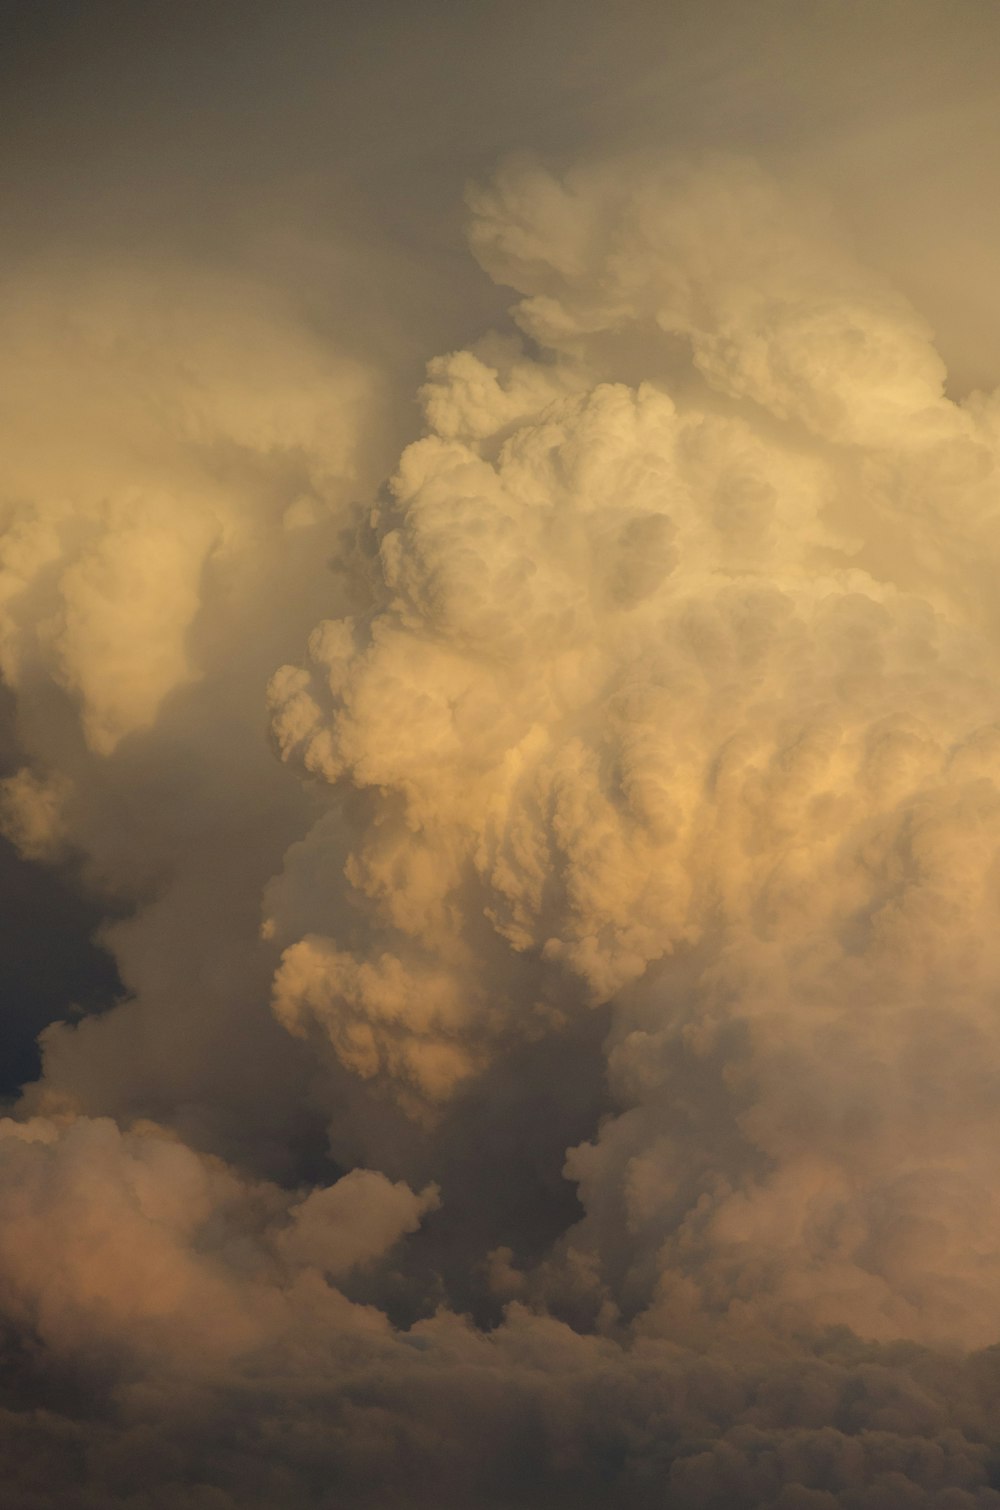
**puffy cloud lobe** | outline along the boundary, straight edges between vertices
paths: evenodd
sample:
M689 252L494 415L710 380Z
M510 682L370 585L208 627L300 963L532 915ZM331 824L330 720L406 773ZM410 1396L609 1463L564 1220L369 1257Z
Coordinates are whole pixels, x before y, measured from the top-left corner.
M6 682L28 696L37 680L48 677L78 701L85 740L106 755L131 731L148 728L167 694L199 673L188 647L208 560L231 552L266 529L273 535L319 514L351 462L353 426L365 394L365 378L296 326L271 293L250 284L243 288L185 268L160 268L157 277L85 266L68 269L57 265L8 282L0 297L6 352L2 384L5 410L4 511L0 541L0 653ZM253 463L265 473L248 508ZM299 496L281 496L298 469Z
M735 398L752 400L782 419L796 420L817 435L848 443L902 447L918 443L914 422L925 432L939 424L944 370L923 323L905 301L853 261L814 204L789 205L788 196L752 164L723 157L630 169L581 167L560 181L534 165L514 164L488 190L472 193L472 245L494 276L528 295L518 308L519 323L546 345L560 347L640 323L689 340L695 366L712 388Z
M240 1179L218 1159L198 1154L158 1127L140 1124L124 1134L110 1119L80 1118L61 1124L43 1118L0 1124L6 1215L0 1253L0 1279L6 1316L30 1330L47 1349L88 1366L107 1354L116 1370L133 1358L188 1378L220 1367L308 1324L310 1310L336 1334L385 1326L380 1314L350 1304L325 1284L383 1256L434 1207L438 1195L430 1186L421 1196L373 1171L356 1170L331 1187L293 1196L265 1183Z
M571 953L600 996L608 995L690 927L683 914L689 881L662 852L683 816L661 777L674 760L670 731L621 752L620 781L638 820L623 833L593 747L606 686L660 629L665 611L686 615L681 645L664 670L663 705L671 698L671 682L702 671L683 662L692 635L687 597L668 588L685 545L700 579L716 549L727 547L725 501L740 490L757 504L758 520L740 518L734 553L766 558L774 514L806 514L802 538L826 536L815 516L822 479L813 465L772 467L750 427L736 419L682 418L666 394L602 384L596 391L549 405L544 420L517 429L492 465L467 444L431 437L409 450L394 485L399 501L378 547L389 604L370 626L331 623L315 633L310 647L326 686L289 667L272 682L276 735L285 752L300 748L306 768L334 779L349 771L358 786L395 788L405 798L405 829L390 843L385 818L348 867L354 889L377 897L390 925L405 934L431 933L435 952L461 953L465 942L435 901L474 870L495 929L518 950L541 946L552 960ZM697 493L707 467L724 506L706 521ZM537 916L546 887L558 916ZM637 892L648 887L650 916L644 919ZM336 700L333 721L322 715L331 693ZM622 846L647 857L643 871ZM755 595L763 619L768 589ZM283 1004L290 960L278 984ZM565 856L563 887L554 879ZM465 987L469 1011L478 993Z
M436 1206L438 1198L435 1188L430 1186L418 1197L402 1181L392 1185L381 1173L355 1169L329 1188L313 1191L292 1210L291 1226L277 1237L278 1250L287 1261L310 1264L335 1277L382 1256L405 1233L416 1231L422 1214Z

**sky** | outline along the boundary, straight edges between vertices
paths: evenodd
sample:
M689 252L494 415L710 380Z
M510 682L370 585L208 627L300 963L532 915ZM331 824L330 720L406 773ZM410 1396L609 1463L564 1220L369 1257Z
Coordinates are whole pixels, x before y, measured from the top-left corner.
M12 1510L979 1510L1000 1506L1000 658L999 14L990 0L540 0L540 4L9 1L0 68L0 1358L0 1501Z

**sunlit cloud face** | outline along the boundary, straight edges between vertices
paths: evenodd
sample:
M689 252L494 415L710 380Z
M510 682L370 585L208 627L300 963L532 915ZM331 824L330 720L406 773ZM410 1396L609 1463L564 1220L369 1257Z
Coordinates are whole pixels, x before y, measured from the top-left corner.
M278 743L311 773L373 793L373 816L332 880L329 931L290 942L276 977L275 1010L296 1031L316 1023L347 1070L386 1089L417 1119L482 1070L509 1035L543 1033L569 1013L616 1001L608 1067L621 1114L568 1157L589 1214L565 1251L592 1255L596 1303L642 1309L644 1327L675 1334L698 1312L736 1328L849 1324L867 1336L986 1341L995 1306L994 1214L974 1147L993 1147L997 730L989 611L954 554L956 519L980 560L994 552L996 456L987 404L958 407L943 398L943 368L917 315L749 165L711 160L658 173L621 163L558 180L536 168L514 169L473 200L472 241L494 271L525 294L514 319L553 355L537 362L494 344L434 364L424 397L431 432L408 449L372 524L382 603L369 621L325 621L310 639L312 671L285 668L271 683ZM611 382L616 344L656 371L661 346L683 335L700 383L675 401L666 386ZM331 839L325 819L273 889L280 938L295 931L299 870Z
M10 851L101 917L102 1010L87 963L41 1036L42 1069L0 1121L0 1280L10 1504L139 1510L428 1505L973 1510L998 1504L995 1347L1000 1344L998 774L1000 408L989 349L986 71L1000 41L991 12L887 4L863 18L817 3L760 17L681 6L608 18L551 4L516 39L494 18L290 13L286 34L261 15L120 37L150 100L104 214L60 191L68 233L41 232L30 174L14 181L35 255L13 263L0 292L6 339L0 366L0 671L10 699L0 816ZM176 90L200 40L217 131L203 156ZM51 54L50 79L105 78L103 58ZM249 63L274 131L267 154L247 107ZM371 103L395 91L414 111L406 140ZM47 151L24 104L19 149L37 173ZM946 131L966 150L959 182L941 187ZM102 150L117 128L98 110L90 127Z

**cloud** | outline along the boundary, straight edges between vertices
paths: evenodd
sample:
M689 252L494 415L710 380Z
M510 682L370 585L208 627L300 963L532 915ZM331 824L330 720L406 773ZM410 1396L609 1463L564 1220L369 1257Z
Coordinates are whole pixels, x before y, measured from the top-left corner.
M197 1154L155 1124L138 1124L125 1134L110 1120L79 1117L61 1124L41 1118L1 1125L3 1181L8 1203L0 1264L6 1316L55 1353L89 1368L103 1358L113 1371L129 1364L168 1371L186 1384L280 1338L284 1348L315 1306L318 1324L348 1331L385 1330L384 1317L365 1308L353 1308L323 1281L379 1259L437 1203L432 1186L420 1196L372 1171L355 1170L332 1186L295 1197L264 1183L242 1180L217 1159Z
M409 448L371 522L382 580L375 616L323 623L310 640L311 671L286 668L272 681L276 738L285 757L370 799L354 847L327 872L329 917L349 919L342 934L294 936L297 872L328 829L291 854L268 931L286 946L274 989L278 1017L298 1030L316 1022L346 1069L387 1088L419 1120L473 1075L513 1036L538 1034L588 1003L615 1001L608 1070L620 1113L568 1158L588 1215L564 1243L570 1290L576 1251L595 1254L596 1293L655 1332L720 1325L740 1331L848 1324L867 1337L974 1343L993 1337L997 1211L973 1149L992 1147L995 988L996 710L991 613L962 569L970 540L984 561L995 551L987 493L998 464L985 408L944 399L940 364L916 315L754 167L715 159L666 174L624 164L553 179L531 165L505 171L494 190L473 195L473 247L523 294L516 319L551 351L529 383L506 347L435 363L426 396L430 433ZM658 385L612 382L613 344L632 328L654 367L663 336L686 338L701 386L675 400Z
M106 755L129 733L150 727L166 695L198 674L187 642L200 607L201 578L210 561L230 562L256 533L314 522L330 504L330 492L349 470L354 422L364 398L364 376L295 327L264 289L220 283L209 275L164 266L154 277L135 269L56 265L8 282L4 295L8 344L5 375L5 520L3 577L5 678L16 691L45 676L74 697L87 744ZM256 497L247 496L253 464L257 464Z
M50 259L10 277L1 297L9 337L0 382L5 395L0 640L5 680L16 697L17 770L3 781L2 822L24 855L69 862L106 914L101 940L113 953L129 1003L122 1010L48 1028L46 1081L35 1100L88 1112L176 1119L196 1142L234 1154L278 1124L323 1149L308 1107L309 1067L266 1010L269 963L255 948L260 886L295 832L309 802L277 773L263 737L263 688L276 660L292 649L328 599L323 563L352 528L352 489L364 467L374 403L372 373L321 340L284 297L260 280L224 278L190 261L115 265L81 254ZM282 1134L271 1131L269 1173L295 1162ZM228 1100L241 1060L251 1074L253 1118L241 1091Z
M980 1510L1000 1502L995 1418L1000 1211L995 1195L998 949L997 396L973 384L985 347L952 308L915 165L899 229L851 164L862 142L908 160L931 130L911 97L913 76L970 141L986 70L923 3L901 72L841 18L824 59L783 4L740 63L746 19L709 41L693 7L669 7L662 34L683 63L645 62L595 11L569 29L559 4L507 38L500 20L421 19L446 89L415 102L413 132L354 130L360 79L323 109L303 97L222 191L240 83L212 72L217 138L186 190L165 174L129 257L115 220L81 208L74 235L13 267L1 291L0 671L15 703L0 822L26 862L52 865L99 905L123 996L100 1015L66 1013L43 1032L44 1070L0 1127L0 1411L10 1504L132 1510L435 1505ZM227 67L283 67L270 23L254 16ZM401 119L415 88L397 38L378 91ZM460 263L443 218L470 166L468 257ZM325 121L335 160L324 172L293 138ZM345 18L342 56L357 59L375 32ZM904 13L893 3L870 26L892 40ZM812 104L760 83L794 76ZM960 7L986 58L993 32ZM167 50L192 52L184 20Z

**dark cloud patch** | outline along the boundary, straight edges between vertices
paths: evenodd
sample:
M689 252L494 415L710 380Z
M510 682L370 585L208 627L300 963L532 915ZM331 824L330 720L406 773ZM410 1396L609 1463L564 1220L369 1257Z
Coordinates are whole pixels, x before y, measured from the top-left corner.
M95 942L95 933L108 914L107 902L86 897L77 874L46 868L21 857L8 839L0 839L0 1098L13 1097L24 1083L36 1079L42 1065L36 1038L51 1022L106 1009L123 993L113 956ZM19 767L12 694L0 684L0 776L9 776Z

